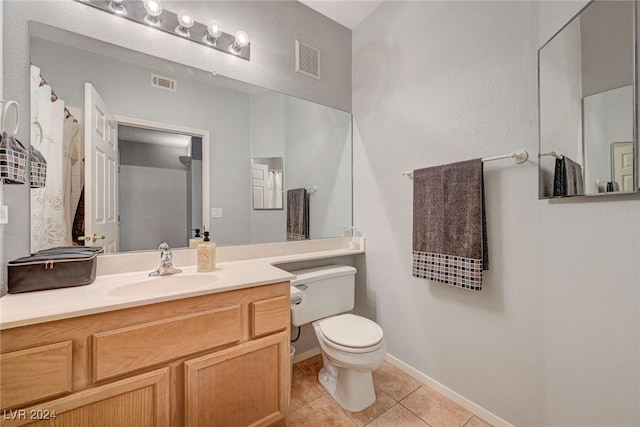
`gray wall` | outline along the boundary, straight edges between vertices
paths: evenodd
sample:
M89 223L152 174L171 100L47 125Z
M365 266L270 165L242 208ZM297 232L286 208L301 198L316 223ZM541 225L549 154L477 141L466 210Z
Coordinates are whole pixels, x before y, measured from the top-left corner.
M272 157L282 157L284 161L284 174L285 180L288 174L289 159L285 156L285 138L286 118L285 105L287 96L276 92L267 92L251 95L251 124L250 128L251 142L251 158ZM251 224L253 243L259 243L281 241L286 234L286 195L283 199L284 208L280 210L257 210L251 209Z
M248 32L252 41L252 57L250 63L157 31L151 31L143 25L135 24L71 0L55 1L18 1L2 2L4 9L3 32L4 96L20 102L22 117L28 117L29 99L28 77L29 55L28 21L33 20L142 52L220 74L349 111L351 106L351 31L296 1L197 2L189 1L166 3L165 8L174 11L185 6L206 20L214 16L231 32L242 29ZM29 190L24 186L4 186L5 203L9 206L11 222L5 229L3 271L7 260L21 256L29 252ZM321 70L322 80L318 81L294 72L294 42L296 38L317 46L322 51ZM28 128L23 126L18 137L24 141L28 141ZM229 181L228 177L213 174L212 182ZM220 152L212 152L213 158L220 157ZM228 212L239 207L230 205ZM1 295L6 286L3 280ZM212 206L216 206L216 200L212 200ZM232 189L225 195L234 194Z
M580 2L385 2L354 31L353 59L354 165L354 221L367 239L366 265L357 265L367 280L358 284L357 311L377 320L384 330L389 353L512 424L520 426L640 426L640 262L640 200L633 198L602 199L589 203L537 201L537 49L586 3ZM507 160L485 163L485 188L491 270L485 273L483 291L472 292L411 277L412 183L400 175L402 171L480 157L505 154L517 149L527 149L531 160L519 166Z
M251 145L252 157L284 157L284 190L317 186L319 191L310 194L310 239L341 235L343 228L351 225L352 218L351 203L351 168L352 164L351 141L351 117L348 113L277 93L252 95ZM252 235L255 243L280 240L286 229L286 193L284 198L285 210L252 210Z
M188 226L187 217L188 200L187 181L190 171L181 164L178 157L187 153L185 148L167 146L119 140L120 164L119 190L120 214L120 251L146 250L157 247L161 241L167 242L171 248L188 247Z
M625 86L633 83L633 52L634 48L633 25L633 1L605 1L592 3L580 16L580 24L582 59L582 97ZM618 23L612 27L611 22Z
M340 228L351 225L352 218L351 209L345 210L344 206L351 206L352 191L351 186L351 115L297 98L287 98L285 106L286 121L286 155L285 188L290 189L317 186L318 191L309 195L310 223L310 239L340 235Z

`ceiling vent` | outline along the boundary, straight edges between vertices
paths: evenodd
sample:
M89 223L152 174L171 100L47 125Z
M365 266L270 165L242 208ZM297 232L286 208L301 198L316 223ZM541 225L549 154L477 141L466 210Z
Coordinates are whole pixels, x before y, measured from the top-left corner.
M151 83L152 87L170 91L177 92L177 80L161 76L155 74L151 74Z
M296 72L316 79L320 79L320 52L318 48L296 40Z

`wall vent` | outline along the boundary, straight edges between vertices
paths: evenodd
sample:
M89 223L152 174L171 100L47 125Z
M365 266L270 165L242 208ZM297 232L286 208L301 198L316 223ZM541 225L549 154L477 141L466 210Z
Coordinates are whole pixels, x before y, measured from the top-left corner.
M156 87L157 88L174 92L177 92L177 80L161 76L155 74L151 74L151 83L152 87Z
M297 40L296 41L296 72L316 79L320 79L320 53L319 49L315 47Z

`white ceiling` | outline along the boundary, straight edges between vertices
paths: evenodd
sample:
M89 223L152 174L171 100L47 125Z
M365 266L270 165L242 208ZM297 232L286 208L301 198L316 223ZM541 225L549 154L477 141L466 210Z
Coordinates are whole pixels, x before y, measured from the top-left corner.
M322 14L352 30L356 27L379 6L383 3L384 0L298 0L302 3Z

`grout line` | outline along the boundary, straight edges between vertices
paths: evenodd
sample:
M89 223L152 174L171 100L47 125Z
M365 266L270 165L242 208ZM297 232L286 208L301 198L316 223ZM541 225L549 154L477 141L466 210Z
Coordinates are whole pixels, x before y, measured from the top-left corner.
M387 410L380 414L376 417L365 424L363 427L365 427L373 422L384 415L385 414L390 411L400 403L397 402L389 408Z
M476 416L472 414L470 418L464 423L463 427L468 426L466 425L470 423L469 422Z
M425 420L418 415L409 408L404 405L400 402L397 403L400 405L406 410L412 414L420 420L426 424L430 427L431 427L431 424L430 424ZM417 389L409 395L406 397L408 397L418 391L418 390L420 387Z
M398 404L404 409L413 415L418 419L424 423L428 426L431 427L431 423L430 425L426 420L422 419L419 415L415 413L410 409L405 406L401 403L399 402ZM411 394L413 394L412 392Z

